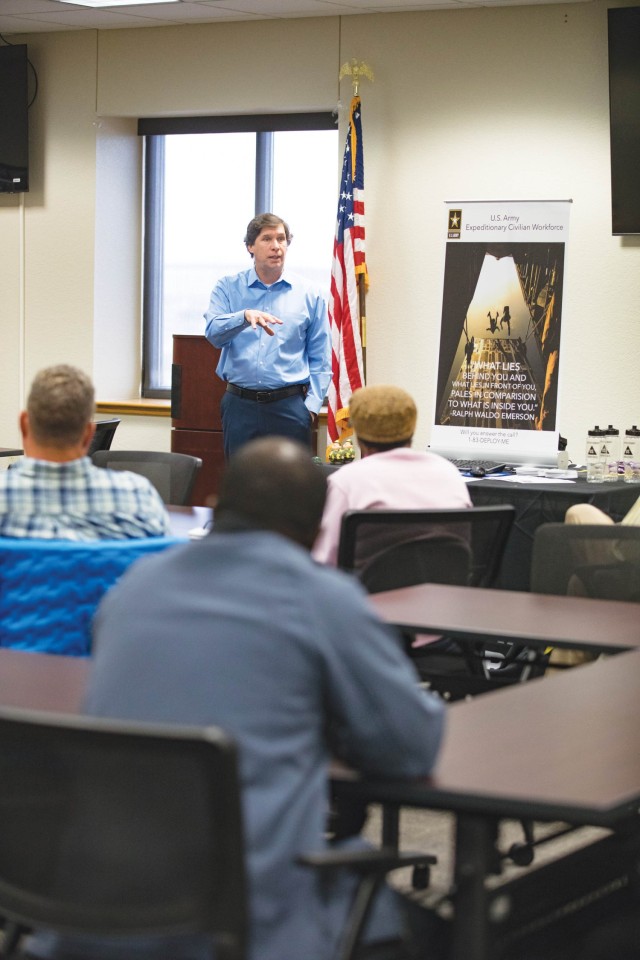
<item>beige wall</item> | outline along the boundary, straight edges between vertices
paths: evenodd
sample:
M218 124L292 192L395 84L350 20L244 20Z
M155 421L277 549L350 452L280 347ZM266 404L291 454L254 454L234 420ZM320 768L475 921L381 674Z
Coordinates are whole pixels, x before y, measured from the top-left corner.
M29 38L29 56L38 73L39 93L30 113L30 193L16 197L0 197L0 248L8 255L0 260L0 328L2 335L4 373L1 386L0 445L11 446L19 440L16 421L24 390L36 370L47 364L69 360L90 371L92 367L95 206L95 102L96 34L64 33Z
M335 107L337 89L340 19L335 17L303 20L267 21L147 29L102 31L99 38L98 111L111 116L195 115L322 110Z
M35 34L25 38L41 84L31 118L32 192L22 199L0 198L0 323L6 372L0 387L0 444L17 441L13 424L21 402L22 383L42 364L67 359L93 371L102 398L125 399L137 388L139 359L140 207L139 144L134 132L136 116L333 109L340 95L346 107L351 93L348 79L338 86L339 65L352 57L366 60L375 71L375 83L362 85L367 205L368 256L372 282L368 299L368 380L401 382L416 395L421 413L416 444L426 445L432 413L444 259L445 200L476 199L573 199L564 302L559 425L573 456L581 459L584 430L598 420L626 427L640 420L640 327L635 310L640 299L639 238L612 238L610 220L606 3L547 5L112 31ZM168 447L169 421L130 422L137 443ZM121 447L128 436L126 423L117 436Z

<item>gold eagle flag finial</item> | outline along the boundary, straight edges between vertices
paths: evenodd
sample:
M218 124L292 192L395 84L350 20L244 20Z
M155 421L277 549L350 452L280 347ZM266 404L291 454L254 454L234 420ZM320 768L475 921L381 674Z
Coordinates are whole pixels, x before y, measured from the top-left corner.
M352 76L353 96L355 97L359 95L359 86L361 77L366 77L370 82L374 82L374 77L373 72L367 63L353 58L350 62L346 62L340 67L339 78L339 82L346 76Z

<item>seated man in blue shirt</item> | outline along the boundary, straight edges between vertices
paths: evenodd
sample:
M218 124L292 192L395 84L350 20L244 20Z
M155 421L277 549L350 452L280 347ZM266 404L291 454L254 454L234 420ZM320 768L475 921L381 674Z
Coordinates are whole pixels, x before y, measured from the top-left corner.
M323 511L327 482L302 446L283 438L262 438L244 446L230 461L223 480L212 533L205 538L137 562L105 598L98 612L94 632L94 657L86 708L91 715L154 722L220 726L233 736L239 747L249 888L249 960L334 960L353 885L343 874L322 881L314 871L297 864L298 855L325 847L329 760L337 756L362 773L397 778L427 776L434 763L444 727L443 703L420 688L414 670L392 631L378 619L361 587L344 573L314 563L309 554ZM30 955L58 960L132 957L159 960L202 960L210 955L201 941L168 940L124 945L113 940L70 944L41 934L30 947ZM372 916L371 938L394 939L401 930L400 898L386 888Z
M93 383L85 373L70 365L58 365L41 370L33 381L25 410L19 415L24 454L9 470L0 471L0 537L59 539L74 541L141 538L168 535L170 530L169 518L159 493L146 478L134 473L102 469L94 466L86 455L95 431L94 416L95 400Z
M253 260L253 267L234 276L222 277L214 287L206 315L205 337L222 351L216 372L228 384L221 405L225 458L229 458L236 449L250 439L268 435L286 436L310 447L312 427L321 408L331 377L331 348L326 300L300 278L285 272L285 260L292 237L288 224L271 212L254 217L247 227L245 244Z

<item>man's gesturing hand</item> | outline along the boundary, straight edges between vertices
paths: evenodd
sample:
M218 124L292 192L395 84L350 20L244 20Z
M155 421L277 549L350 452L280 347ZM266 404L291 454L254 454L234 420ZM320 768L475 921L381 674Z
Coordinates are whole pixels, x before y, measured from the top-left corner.
M244 313L245 320L249 323L254 330L258 327L262 327L269 336L273 336L275 331L271 328L275 324L282 324L282 320L268 313L259 310L247 309Z

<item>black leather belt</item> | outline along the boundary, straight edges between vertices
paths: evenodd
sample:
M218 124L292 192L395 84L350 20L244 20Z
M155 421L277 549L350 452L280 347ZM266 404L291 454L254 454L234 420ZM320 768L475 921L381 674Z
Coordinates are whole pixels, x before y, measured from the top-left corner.
M244 388L228 382L226 386L226 391L242 398L251 400L260 403L269 403L299 394L305 397L308 391L308 384L298 384L285 387L274 390L255 390Z

